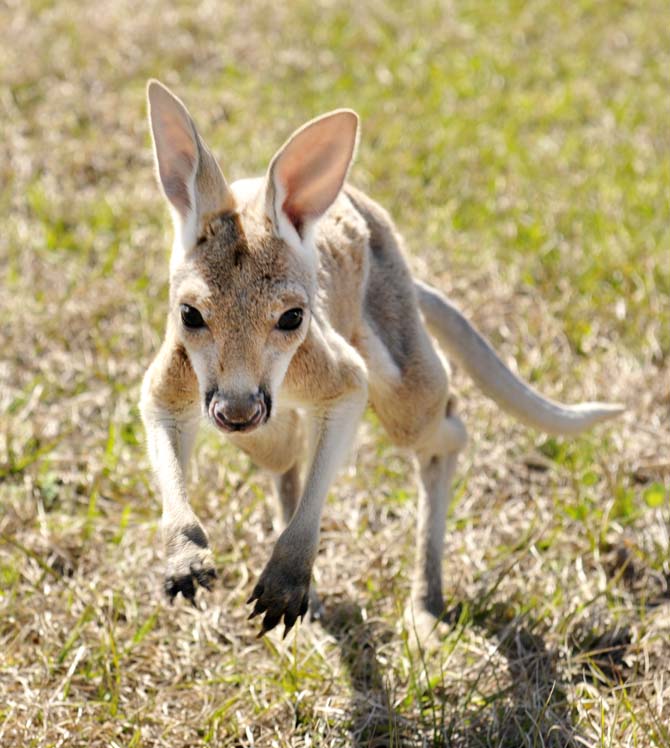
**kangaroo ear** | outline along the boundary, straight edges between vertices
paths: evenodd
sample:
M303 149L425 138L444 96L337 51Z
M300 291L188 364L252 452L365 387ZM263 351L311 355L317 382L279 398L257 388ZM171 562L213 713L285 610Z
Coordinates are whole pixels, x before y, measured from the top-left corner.
M175 228L181 232L183 244L188 248L195 243L202 218L207 214L234 208L234 200L216 161L200 137L193 121L183 103L157 80L150 80L147 87L149 118L154 146L154 152L160 184L171 207Z
M355 151L358 129L358 116L352 110L341 109L326 114L309 122L295 132L273 158L269 168L268 181L267 209L278 236L287 240L296 233L302 239L314 223L330 206L336 198L344 182Z

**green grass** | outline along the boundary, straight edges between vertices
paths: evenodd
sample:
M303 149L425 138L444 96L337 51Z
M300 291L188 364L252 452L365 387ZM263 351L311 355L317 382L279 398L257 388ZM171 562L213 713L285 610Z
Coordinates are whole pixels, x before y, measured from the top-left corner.
M485 2L296 2L96 4L34 0L0 5L0 486L0 746L501 746L670 746L668 524L670 520L670 11L665 0ZM409 262L417 274L442 286L528 379L554 398L623 400L631 408L622 420L571 442L528 432L493 409L457 371L454 380L471 435L454 496L444 568L451 618L429 651L417 652L402 621L412 565L415 492L409 460L389 445L372 415L365 422L354 459L335 484L325 515L316 579L328 612L322 622L299 627L283 644L275 634L257 642L244 602L269 554L272 540L268 479L213 434L202 434L190 497L212 538L221 582L196 610L163 601L157 501L136 406L142 374L160 342L166 313L169 224L153 175L143 89L150 75L162 79L185 99L229 179L262 173L275 150L296 126L322 111L349 105L363 117L362 140L351 178L390 210L407 240Z

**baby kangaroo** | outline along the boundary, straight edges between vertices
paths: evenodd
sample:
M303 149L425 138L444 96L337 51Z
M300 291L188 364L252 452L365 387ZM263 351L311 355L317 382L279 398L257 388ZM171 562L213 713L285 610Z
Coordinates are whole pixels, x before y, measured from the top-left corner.
M275 477L284 528L249 599L253 616L264 614L261 635L283 620L286 632L306 612L324 502L337 471L352 446L359 421L369 402L393 443L414 451L420 474L420 507L412 605L421 615L439 618L443 611L441 571L445 521L457 456L466 443L466 431L449 397L449 374L425 327L496 403L529 425L555 434L575 434L622 411L621 406L596 403L566 406L545 399L512 373L462 314L433 287L413 280L403 257L401 240L388 214L369 197L344 182L357 144L358 118L352 110L336 110L304 124L275 154L264 177L228 183L182 102L156 80L148 82L149 114L159 180L173 216L174 240L170 265L170 299L165 340L143 381L141 407L150 456L163 500L162 529L167 552L166 593L194 599L197 584L210 589L215 572L207 535L188 502L185 475L198 425L203 417ZM303 441L307 442L304 486L300 481Z

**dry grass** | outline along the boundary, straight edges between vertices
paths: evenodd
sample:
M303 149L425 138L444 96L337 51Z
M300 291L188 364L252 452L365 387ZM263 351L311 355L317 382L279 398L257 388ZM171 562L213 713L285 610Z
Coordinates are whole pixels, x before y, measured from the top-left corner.
M645 2L413 3L289 3L98 3L7 0L0 4L0 313L0 746L502 746L670 746L670 573L668 532L670 472L670 278L668 256L670 233L670 15L665 0ZM222 580L197 610L162 599L158 515L136 407L140 378L161 337L166 297L168 226L152 175L143 101L145 78L159 76L183 94L231 178L259 172L293 126L322 110L350 104L364 115L363 141L353 178L394 212L408 239L416 272L439 282L520 369L547 393L570 400L598 397L627 401L631 409L621 421L571 443L527 432L491 407L457 372L456 381L471 434L452 511L445 573L452 614L438 645L416 653L401 622L412 562L415 495L409 461L389 446L370 415L353 462L337 482L327 508L316 575L328 611L322 622L301 626L284 644L273 634L258 642L243 603L272 546L267 479L213 434L202 435L191 499L211 535Z

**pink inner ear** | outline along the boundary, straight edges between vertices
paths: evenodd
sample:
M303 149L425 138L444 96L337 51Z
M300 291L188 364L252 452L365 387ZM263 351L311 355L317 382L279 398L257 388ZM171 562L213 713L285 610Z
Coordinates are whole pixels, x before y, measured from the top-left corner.
M297 133L278 156L275 169L275 178L284 188L285 194L281 208L301 236L306 222L317 218L325 212L336 198L343 184L352 155L355 142L357 119L350 113L338 113L316 121Z
M193 172L195 165L194 161L191 155L185 152L181 152L174 155L172 162L166 166L165 172L159 167L161 179L166 196L180 213L183 216L193 208L188 188L188 178Z
M183 218L194 208L189 190L189 184L197 165L197 146L192 126L187 113L182 110L182 106L171 94L159 87L154 87L150 92L152 131L154 135L159 176L167 198Z
M196 167L196 145L193 140L192 134L179 122L172 121L166 123L161 134L157 140L159 171L165 194L182 216L186 215L192 208L188 185Z
M298 163L289 163L286 168L287 176L285 183L287 194L283 207L289 218L300 220L317 217L327 209L341 187L348 160L343 164L339 164L337 144L330 143L315 153L308 160L303 161L299 153L293 160Z

